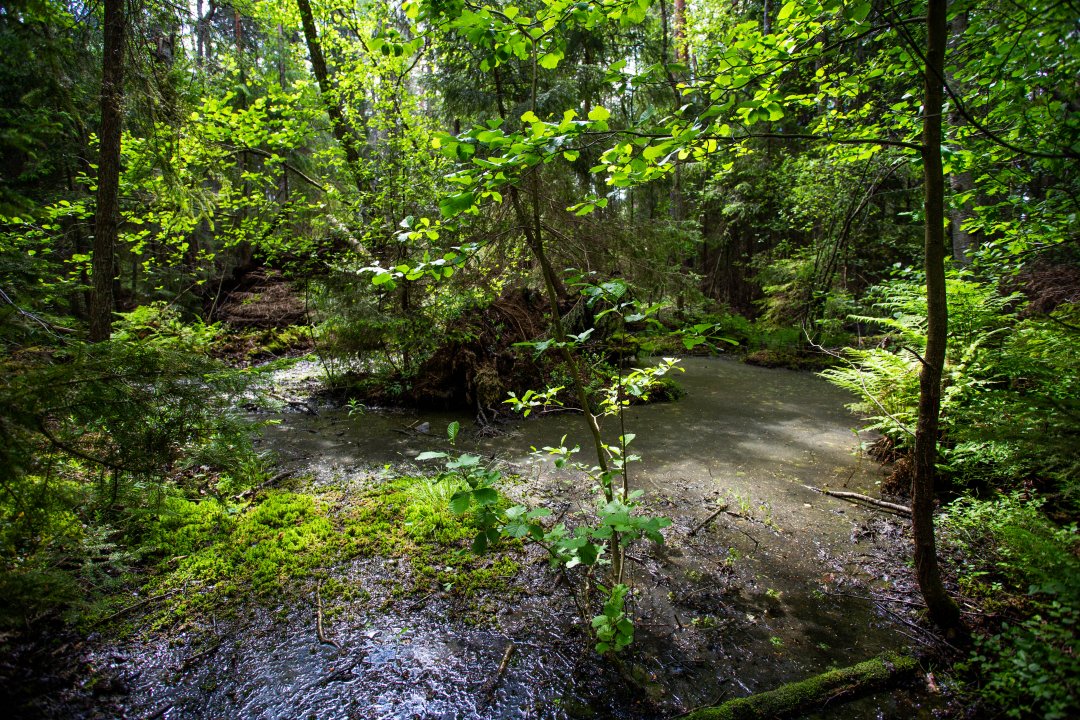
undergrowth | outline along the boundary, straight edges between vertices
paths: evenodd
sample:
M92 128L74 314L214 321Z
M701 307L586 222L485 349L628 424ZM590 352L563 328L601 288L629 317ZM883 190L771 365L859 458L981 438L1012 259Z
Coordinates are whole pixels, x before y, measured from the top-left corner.
M1075 524L1060 528L1042 513L1043 502L1016 492L987 501L965 498L950 504L941 519L943 547L954 556L962 593L985 613L970 658L957 666L984 705L1009 717L1054 719L1080 716L1080 643L1075 635L1080 612L1080 545Z

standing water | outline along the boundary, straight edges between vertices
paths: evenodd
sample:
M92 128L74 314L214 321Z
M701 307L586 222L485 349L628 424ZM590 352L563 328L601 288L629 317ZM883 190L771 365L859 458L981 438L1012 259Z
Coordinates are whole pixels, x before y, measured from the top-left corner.
M396 599L389 594L337 613L329 624L336 646L318 641L312 605L253 608L217 626L133 641L114 657L131 690L125 711L146 717L373 718L597 718L670 717L688 709L770 688L909 645L909 638L870 601L871 588L889 580L871 576L864 568L897 540L899 524L868 510L816 493L809 486L872 492L881 475L876 465L862 456L847 394L812 375L758 368L723 359L684 359L676 379L688 393L678 402L630 407L624 431L637 435L632 447L644 460L631 466L631 487L644 489L647 510L671 518L664 546L640 544L630 550L631 607L637 628L635 644L614 663L598 658L570 595L534 548L508 597L485 599L486 619L456 618L452 601L438 590ZM321 407L317 413L284 413L266 428L263 444L296 474L309 474L315 485L374 483L387 466L406 472L424 450L446 450L445 427L458 415ZM480 454L522 478L504 489L514 500L548 507L568 522L590 506L591 490L572 474L534 461L529 447L564 444L588 447L579 415L554 413L507 425L497 437L459 438L459 450ZM888 694L841 707L832 717L912 717L920 712L911 699ZM402 561L369 557L332 570L340 580L370 589L401 570ZM617 436L616 420L609 419L604 435Z

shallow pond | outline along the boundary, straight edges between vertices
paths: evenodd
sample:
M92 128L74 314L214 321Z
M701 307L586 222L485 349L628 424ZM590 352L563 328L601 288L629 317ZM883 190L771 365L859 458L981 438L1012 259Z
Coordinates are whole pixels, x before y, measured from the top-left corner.
M632 407L625 413L625 432L637 434L632 448L644 459L632 467L631 485L645 489L648 509L673 519L664 546L636 546L629 555L638 639L616 665L594 654L568 593L533 552L511 598L489 598L490 621L474 625L455 617L452 603L437 592L391 604L374 602L341 608L327 627L340 650L315 639L313 601L297 607L259 608L215 631L143 639L127 645L114 663L132 692L122 703L132 715L153 717L588 718L668 717L694 707L768 688L911 644L901 627L866 598L887 579L868 575L865 561L898 544L899 523L813 491L810 486L873 492L881 470L860 453L855 419L843 406L851 398L813 375L753 367L726 359L684 359L676 378L688 395L678 402ZM422 450L446 450L445 427L451 420L470 421L456 415L319 406L314 398L296 397L312 411L273 415L263 441L289 470L313 474L315 484L369 482L381 467L407 467ZM506 490L519 501L546 505L569 519L588 509L590 493L573 474L532 460L530 446L588 444L578 415L557 413L506 424L497 437L477 437L463 428L458 447L493 459L522 478ZM834 718L917 717L924 698L893 692L837 708ZM375 558L334 570L340 578L369 586L399 571L392 561ZM284 395L311 388L302 382L282 388ZM723 502L729 509L699 527ZM619 434L610 419L604 434Z

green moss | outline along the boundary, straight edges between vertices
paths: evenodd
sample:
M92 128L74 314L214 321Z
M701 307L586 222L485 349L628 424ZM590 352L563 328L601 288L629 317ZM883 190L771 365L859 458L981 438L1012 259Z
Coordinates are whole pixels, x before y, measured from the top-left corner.
M774 690L728 701L720 706L700 709L689 714L686 720L755 720L759 718L788 717L826 703L880 689L893 681L901 679L913 673L917 667L917 662L912 656L890 654L842 669L832 670L805 680L784 685Z
M158 530L160 543L170 539L169 548L174 562L164 561L161 575L146 589L155 594L172 593L170 602L160 613L156 624L166 624L229 600L276 598L304 587L303 580L316 575L324 579L323 596L328 603L366 601L371 597L346 579L336 577L331 569L357 557L407 557L412 573L394 584L395 596L421 591L440 590L465 599L496 590L505 595L520 567L507 553L477 557L467 550L476 531L468 515L458 516L449 511L448 499L458 487L450 481L404 477L358 492L339 489L322 490L318 495L279 491L267 493L258 504L234 515L216 501L173 501Z

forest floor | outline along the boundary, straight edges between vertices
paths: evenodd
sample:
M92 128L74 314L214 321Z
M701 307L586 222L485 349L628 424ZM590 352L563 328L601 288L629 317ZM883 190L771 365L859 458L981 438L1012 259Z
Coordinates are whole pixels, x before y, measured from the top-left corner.
M635 644L615 662L598 657L571 594L538 547L511 544L479 558L468 553L469 530L444 505L453 489L435 481L414 459L420 451L448 449L441 433L454 414L348 408L321 400L317 368L306 360L279 374L274 392L289 401L267 418L263 445L276 453L283 474L242 513L232 532L191 554L176 557L166 572L132 601L133 609L93 634L51 650L73 667L39 708L47 716L123 717L661 718L904 648L936 653L940 643L919 624L904 521L815 493L808 485L873 493L884 474L859 454L840 392L809 375L696 357L684 361L687 397L678 403L633 407L625 419L645 460L632 476L650 511L672 518L663 545L639 544L630 549L631 610L637 626ZM577 475L534 463L527 449L580 435L576 415L555 414L459 440L462 449L482 454L507 477L501 490L514 501L547 508L570 526L593 514L593 496ZM926 717L944 701L920 686L874 696L830 711L832 717Z

